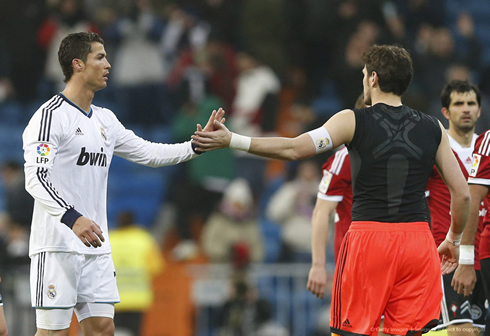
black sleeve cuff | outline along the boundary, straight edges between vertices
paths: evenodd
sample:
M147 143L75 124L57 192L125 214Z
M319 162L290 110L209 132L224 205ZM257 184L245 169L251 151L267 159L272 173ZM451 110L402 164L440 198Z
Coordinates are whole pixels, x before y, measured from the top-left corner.
M63 216L61 220L61 222L68 226L71 230L72 229L75 222L78 218L82 216L82 214L81 214L73 208L67 210Z
M198 147L194 142L191 142L191 146L193 151L197 154L200 155L204 153L205 152L202 152L195 149Z

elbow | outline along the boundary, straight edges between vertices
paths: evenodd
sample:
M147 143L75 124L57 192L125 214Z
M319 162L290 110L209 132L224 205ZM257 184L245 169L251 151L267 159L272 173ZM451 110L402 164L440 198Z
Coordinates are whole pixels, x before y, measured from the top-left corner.
M470 205L471 201L471 197L469 192L467 193L466 193L462 196L462 200L464 204Z
M470 204L471 200L471 194L468 185L465 184L465 187L460 189L461 197L460 195L461 201L465 204Z
M455 195L454 195L457 202L465 207L469 207L471 203L471 196L468 189L466 188L462 188L460 191L459 189Z
M26 177L25 184L25 189L32 197L35 187L35 180L34 178L28 179ZM1 333L0 335L1 336Z

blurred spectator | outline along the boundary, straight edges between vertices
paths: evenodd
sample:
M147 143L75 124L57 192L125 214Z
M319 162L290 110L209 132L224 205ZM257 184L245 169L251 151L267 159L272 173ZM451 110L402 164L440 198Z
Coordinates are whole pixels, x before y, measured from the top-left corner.
M112 256L117 274L117 283L121 302L115 305L115 324L117 329L125 329L131 332L133 336L139 335L142 316L150 307L153 301L153 290L152 281L154 277L161 273L164 267L164 261L158 245L150 233L134 223L134 218L132 212L122 211L118 217L118 227L109 232L109 236L112 248Z
M466 67L468 71L476 70L480 62L482 51L481 45L475 34L472 20L468 13L461 13L458 22L458 32L457 36L463 41L456 45L455 37L448 28L443 27L439 28L435 28L425 25L421 26L418 32L415 48L414 60L415 76L416 85L419 85L421 92L424 92L429 100L434 102L439 99L439 90L435 88L442 87L447 81L449 77L458 76L462 76L462 67ZM439 107L431 109L430 113L435 113L439 111ZM453 66L459 65L459 69Z
M402 17L408 37L413 40L417 34L422 25L429 25L433 27L440 27L444 25L446 17L446 9L445 0L394 0L389 1L396 9L396 10Z
M160 42L160 49L165 63L168 69L172 67L180 54L181 51L187 48L202 50L205 46L210 32L210 27L208 23L200 18L198 9L192 6L186 7L180 7L176 5L170 9L170 13L163 33Z
M167 83L171 90L177 90L181 91L183 81L188 82L192 92L204 91L205 89L223 101L224 105L220 106L229 112L235 93L235 83L238 73L234 50L227 44L213 38L210 38L204 49L198 49L186 48L180 55L168 77ZM185 101L181 98L177 103L179 109ZM194 100L200 97L192 97Z
M24 171L18 162L8 161L2 164L1 171L2 178L6 191L7 230L8 229L6 240L6 263L12 265L20 266L29 263L28 250L28 241L34 204L34 200L30 194L25 189Z
M281 84L278 78L271 68L265 65L261 64L257 57L253 55L250 51L240 51L237 55L237 59L240 72L237 83L237 89L231 112L229 119L229 126L232 131L249 136L262 136L275 130L278 107L278 100ZM235 151L237 158L237 176L245 178L249 182L255 197L258 197L263 189L265 168L265 159L239 151Z
M286 1L243 0L243 4L240 10L240 28L242 40L240 42L241 46L245 46L259 58L263 63L270 67L281 77L285 72L289 63L288 54L285 48L287 35L286 24Z
M362 59L362 55L364 51L375 42L379 32L379 28L372 22L365 22L359 27L365 27L369 29L365 32L360 30L349 37L345 50L336 59L331 70L332 75L335 80L338 93L343 106L351 106L352 102L356 100L359 94L363 89L362 85L362 80L363 76L362 71L365 65Z
M289 336L289 332L281 325L273 321L272 311L270 303L266 300L259 297L256 289L252 288L244 276L235 276L233 287L233 291L229 299L221 309L219 321L219 336Z
M264 246L253 198L249 185L247 181L239 178L234 180L226 189L221 202L219 210L213 211L205 225L202 240L204 250L211 262L228 262L232 260L231 252L237 244L245 244L248 248L250 255L250 260L254 262L262 262L264 255Z
M216 38L230 45L236 46L235 43L238 43L240 38L240 32L239 27L240 23L239 19L242 7L243 0L199 0L195 3L200 6L203 14L202 16L208 21L211 29L211 33Z
M201 223L205 223L209 216L221 199L224 191L234 176L234 157L230 148L222 151L210 152L183 164L173 178L170 190L174 190L171 196L176 207L176 221L175 225L180 237L181 241L173 250L173 255L176 260L189 260L197 256L198 246L193 236L192 225L197 219ZM195 52L199 54L194 57L196 63L188 66L180 79L176 92L179 102L180 109L172 124L172 133L174 141L186 141L189 135L196 131L196 124L205 125L210 112L222 106L222 102L214 96L209 93L209 79L206 74L207 64L205 51Z
M89 31L98 32L97 28L93 23L86 19L82 6L82 0L61 0L56 2L52 9L53 13L44 21L39 30L37 36L38 43L46 52L46 60L44 70L44 79L48 82L49 88L46 94L50 96L60 91L64 88L64 76L60 68L58 57L58 50L62 39L68 34L83 31Z
M272 197L267 207L267 215L271 220L283 225L282 230L282 240L283 244L281 254L279 258L280 262L311 262L311 237L312 233L311 218L318 190L318 181L320 177L320 172L316 162L307 160L299 163L296 174L292 180L284 184Z
M19 288L29 283L29 267L30 259L28 253L30 228L33 212L34 199L25 189L24 171L18 162L8 161L1 164L1 178L5 188L6 210L6 215L0 227L4 229L0 241L0 266L4 272L4 284L2 293L7 301L5 305L5 311L11 314L7 316L10 333L19 335L30 334L34 324L35 317L32 311L29 296L24 286L20 292Z
M25 178L23 169L19 163L12 161L5 161L1 167L1 173L3 182L6 189L6 208L9 219L12 224L20 227L26 230L30 229L32 218L32 213L34 205L34 200L30 194L25 189Z
M14 89L13 84L10 78L11 74L11 69L10 54L5 43L4 42L2 37L0 34L0 103L8 99L13 97L15 93Z
M290 67L286 80L280 94L280 107L278 115L276 130L282 136L294 137L311 129L321 126L326 120L322 117L318 124L316 115L311 105L311 92L308 91L306 74L304 67Z
M3 304L3 302L1 294L0 295L0 336L7 336L8 333L5 318ZM0 278L0 283L1 281L1 276Z
M10 79L13 85L14 91L17 99L22 102L29 102L36 98L39 82L42 76L44 64L44 59L42 51L36 42L36 35L42 22L46 16L46 1L32 0L4 0L0 2L0 40L3 40L10 56Z
M151 125L162 122L162 106L165 99L163 81L169 69L165 67L159 51L158 42L162 35L164 25L155 14L150 0L135 0L132 9L127 15L120 18L114 23L106 27L104 35L108 42L117 45L112 71L115 83L119 90L120 101L128 113L128 122L138 124Z

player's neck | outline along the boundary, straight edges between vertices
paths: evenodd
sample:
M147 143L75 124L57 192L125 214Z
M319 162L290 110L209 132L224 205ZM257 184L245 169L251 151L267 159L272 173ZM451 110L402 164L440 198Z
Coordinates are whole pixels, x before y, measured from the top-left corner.
M402 106L401 97L396 95L392 93L386 93L379 90L372 90L371 95L372 106L378 103L383 103L387 105L394 106Z
M449 135L464 148L469 148L471 145L473 139L474 129L474 128L468 131L463 131L459 130L454 127L449 127L448 132Z
M69 81L65 88L62 92L67 98L86 112L89 113L91 104L94 97L94 91L86 88L84 85L79 85L75 82Z

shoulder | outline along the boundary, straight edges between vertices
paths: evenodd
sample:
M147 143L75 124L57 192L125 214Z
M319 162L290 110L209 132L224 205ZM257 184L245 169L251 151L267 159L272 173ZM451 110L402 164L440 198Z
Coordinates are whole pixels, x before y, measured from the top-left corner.
M56 95L44 103L38 108L34 114L35 115L43 114L55 111L59 111L63 104L65 100L60 95Z
M97 117L109 122L110 123L114 123L119 122L118 118L117 117L113 111L107 108L91 104L92 113L97 116Z
M115 117L115 115L113 111L107 108L99 106L92 104L91 107L93 112L95 113L95 112L112 117Z
M27 128L37 128L41 127L42 129L47 128L51 128L52 124L59 122L63 123L63 120L67 118L67 113L65 113L66 104L64 104L64 99L58 95L56 95L49 100L44 103L35 111L30 120Z
M489 145L490 141L490 129L478 136L475 143L474 153L476 153L482 155L488 156L490 151Z

